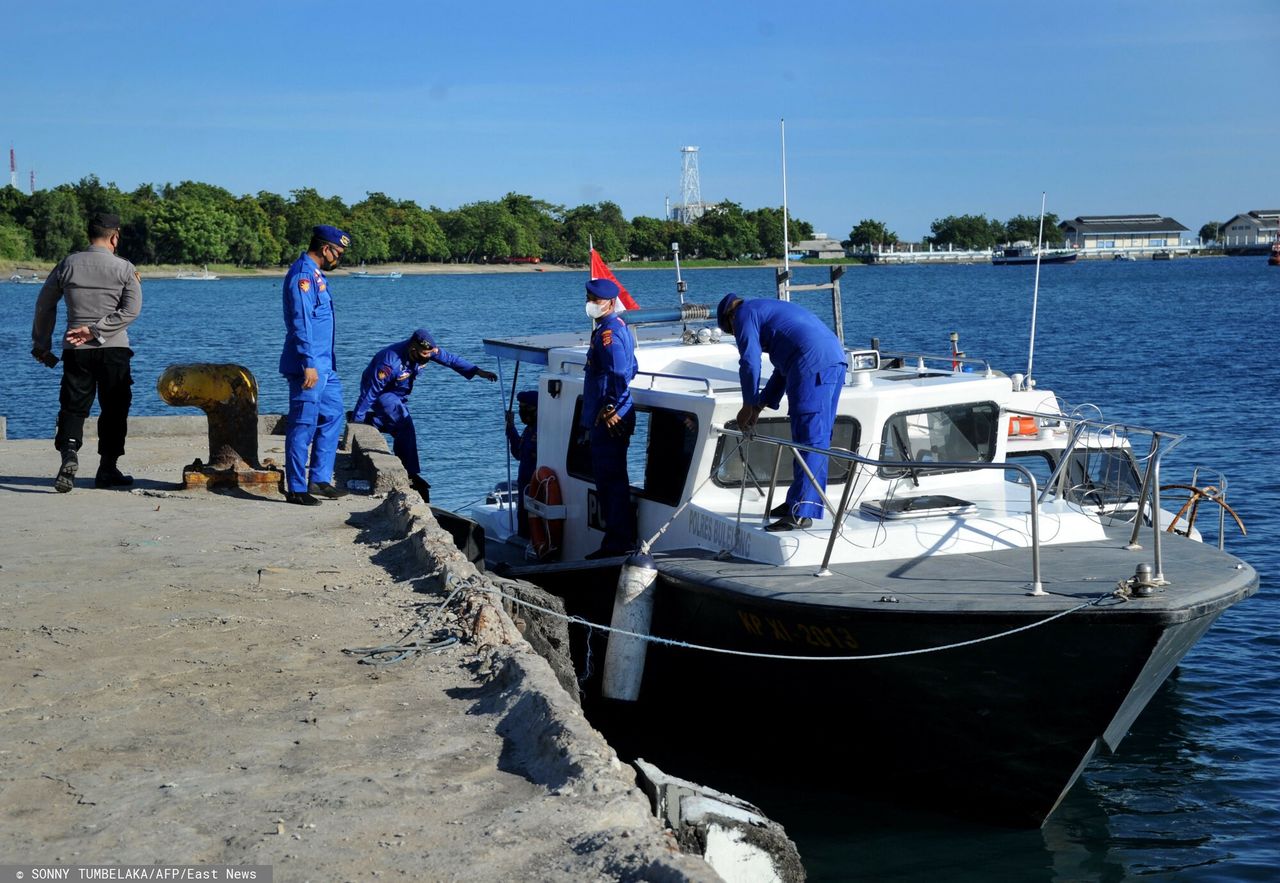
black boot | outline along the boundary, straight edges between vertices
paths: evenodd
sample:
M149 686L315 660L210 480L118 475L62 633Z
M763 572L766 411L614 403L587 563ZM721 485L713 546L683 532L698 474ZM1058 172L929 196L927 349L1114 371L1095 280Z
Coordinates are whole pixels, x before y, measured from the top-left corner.
M349 492L343 488L339 488L328 482L310 482L308 488L308 493L315 496L333 500L347 496Z
M70 492L74 487L74 478L78 470L78 456L74 446L74 441L68 440L68 446L61 451L62 461L54 483L55 490L60 493Z
M418 475L411 475L410 481L412 488L418 492L422 498L424 502L430 503L430 483Z
M94 487L100 489L133 485L133 477L121 473L117 467L117 458L112 458L103 457L101 461L94 480Z

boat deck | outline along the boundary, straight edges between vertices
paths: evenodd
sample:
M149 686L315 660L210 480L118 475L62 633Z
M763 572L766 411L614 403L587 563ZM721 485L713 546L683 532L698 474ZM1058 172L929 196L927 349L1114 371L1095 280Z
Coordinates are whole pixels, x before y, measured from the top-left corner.
M656 556L657 571L667 580L689 590L751 598L758 603L891 613L896 615L1017 614L1040 618L1110 594L1120 581L1131 579L1138 564L1154 560L1149 548L1127 551L1128 529L1111 528L1106 541L1044 546L1041 555L1042 585L1048 596L1030 596L1031 562L1028 550L1000 550L962 556L926 556L916 559L832 564L830 575L816 577L814 567L782 567L732 559L720 560L706 550L688 550ZM1206 544L1168 536L1162 544L1164 575L1169 584L1148 598L1099 603L1109 617L1133 614L1170 623L1185 621L1223 608L1256 592L1259 578L1251 566Z

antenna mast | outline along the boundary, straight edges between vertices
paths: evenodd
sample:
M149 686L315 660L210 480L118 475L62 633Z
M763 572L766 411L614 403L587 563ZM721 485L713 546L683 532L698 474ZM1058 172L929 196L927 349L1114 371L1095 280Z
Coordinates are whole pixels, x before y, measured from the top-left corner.
M1032 371L1035 339L1036 320L1038 301L1038 286L1040 274L1041 254L1043 239L1043 229L1046 199L1046 193L1042 191L1042 203L1039 222L1039 230L1037 243L1035 279L1033 289L1033 302L1031 316L1031 324L1029 349L1026 378L1025 382L1029 390L1034 384Z
M16 164L16 157L14 148L11 143L10 152L10 186L16 189L17 187Z
M785 119L780 118L783 203L783 254L784 260L783 273L778 290L779 299L790 301L789 236L786 160Z
M30 191L31 195L34 195L36 188L36 174L34 168L30 172Z

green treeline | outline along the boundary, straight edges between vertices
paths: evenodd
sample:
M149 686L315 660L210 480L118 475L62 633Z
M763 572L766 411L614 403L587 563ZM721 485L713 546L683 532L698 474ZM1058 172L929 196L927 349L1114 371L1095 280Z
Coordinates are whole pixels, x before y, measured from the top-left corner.
M937 247L980 250L1022 240L1036 243L1040 232L1040 220L1038 216L1018 215L1002 223L985 215L950 216L932 221L931 235L924 238L924 243ZM849 244L859 248L891 246L899 242L899 237L882 222L874 219L864 219L853 228L849 237ZM1058 226L1059 220L1055 213L1045 213L1043 228L1043 240L1046 245L1053 246L1064 244L1065 238Z
M351 233L353 242L346 255L348 263L421 262L485 263L530 256L557 263L583 263L591 240L606 261L667 259L673 242L679 242L682 257L727 260L782 257L783 231L781 208L746 210L734 202L720 202L691 225L643 216L627 220L616 203L604 202L567 208L513 192L496 201L478 202L447 210L373 193L354 206L310 188L291 191L288 197L269 192L238 196L220 187L196 182L141 186L128 193L92 177L28 195L9 185L0 191L0 259L54 261L87 246L87 218L101 210L118 214L122 221L121 255L137 264L232 264L248 268L287 265L307 246L313 225L333 224ZM813 225L793 218L789 221L792 241L812 237Z

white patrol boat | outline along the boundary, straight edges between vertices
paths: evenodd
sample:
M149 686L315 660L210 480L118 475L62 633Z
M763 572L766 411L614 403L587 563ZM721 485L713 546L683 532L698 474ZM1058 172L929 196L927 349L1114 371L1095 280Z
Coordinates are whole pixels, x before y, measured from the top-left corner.
M1193 512L1204 502L1232 515L1221 490L1187 484L1183 508L1161 506L1161 462L1180 436L1067 411L1052 394L955 351L941 355L851 349L833 435L824 515L806 529L775 533L763 529L792 478L793 446L785 410L765 412L750 435L733 424L742 403L736 344L707 323L708 308L686 305L674 311L629 311L623 317L636 330L638 373L630 387L638 414L628 465L640 536L648 559L583 560L603 538L587 442L578 427L589 333L484 340L489 355L539 367L538 472L526 492L533 538L516 537L512 495L498 493L469 514L485 528L487 564L562 596L568 612L594 624L570 629L587 712L625 756L636 751L681 776L723 767L739 779L765 778L903 800L921 808L1037 826L1051 813L1098 749L1114 750L1140 711L1186 652L1224 610L1258 590L1254 569L1217 547L1197 540Z

